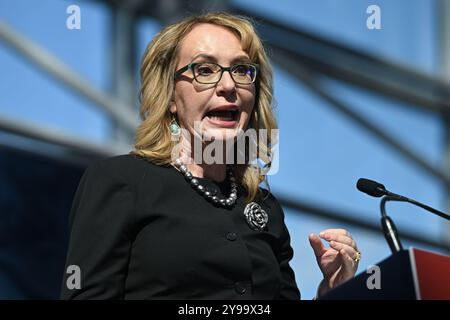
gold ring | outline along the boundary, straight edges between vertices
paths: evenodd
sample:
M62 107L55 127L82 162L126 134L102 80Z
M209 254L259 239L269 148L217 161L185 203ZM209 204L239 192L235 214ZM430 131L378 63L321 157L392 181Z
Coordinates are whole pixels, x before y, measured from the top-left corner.
M356 257L354 259L355 262L359 262L361 259L361 253L358 251L356 251Z

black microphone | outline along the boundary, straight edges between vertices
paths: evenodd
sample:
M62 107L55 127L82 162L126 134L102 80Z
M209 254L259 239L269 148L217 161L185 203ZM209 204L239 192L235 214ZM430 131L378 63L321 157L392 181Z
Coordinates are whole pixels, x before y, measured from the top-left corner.
M357 183L357 188L358 190L374 197L389 196L389 198L385 201L401 201L410 203L420 207L424 209L445 219L450 220L450 215L449 215L438 210L428 206L413 199L400 195L394 193L387 190L384 185L375 181L368 179L360 178Z
M380 197L385 195L387 196L396 197L400 199L402 199L402 201L407 201L408 198L402 196L391 192L387 190L386 189L384 185L373 180L368 179L364 178L360 178L357 182L357 188L358 190L367 194L374 197Z
M400 241L398 234L397 229L392 219L386 214L385 207L385 202L391 199L394 199L396 196L389 194L384 185L370 179L360 178L357 182L357 189L362 192L374 197L379 197L384 196L380 202L381 218L381 223L383 232L386 240L392 252L395 253L404 249Z
M384 185L372 180L363 178L360 178L357 182L357 189L360 191L372 196L376 197L380 197L384 195L386 190Z
M401 251L403 248L400 241L396 227L392 219L386 214L385 205L387 201L396 201L409 202L448 220L450 220L450 216L415 200L387 191L384 185L370 179L360 178L357 182L357 189L362 192L375 197L385 196L380 200L381 222L385 237L388 243L390 248L393 253Z

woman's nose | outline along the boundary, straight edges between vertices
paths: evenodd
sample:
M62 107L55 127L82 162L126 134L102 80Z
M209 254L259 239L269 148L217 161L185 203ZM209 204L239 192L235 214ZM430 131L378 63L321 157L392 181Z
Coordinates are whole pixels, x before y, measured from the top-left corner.
M216 89L218 93L222 95L226 95L230 93L234 93L236 86L234 81L232 77L231 76L230 72L226 71L224 71L220 80L217 84L217 85Z

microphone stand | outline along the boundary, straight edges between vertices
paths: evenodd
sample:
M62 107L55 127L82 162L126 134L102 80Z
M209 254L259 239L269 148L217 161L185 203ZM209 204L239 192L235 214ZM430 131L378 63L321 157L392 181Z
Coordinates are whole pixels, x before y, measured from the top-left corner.
M404 249L400 241L396 227L393 221L386 213L385 205L387 201L392 201L407 202L413 204L439 216L445 219L450 220L450 216L444 213L426 205L419 202L415 200L384 190L386 195L382 198L380 202L381 220L382 228L386 239L392 252L395 253Z
M385 205L387 201L394 201L407 202L415 205L445 219L450 220L450 215L449 215L415 200L396 194L386 190L385 186L375 181L368 179L360 178L357 183L357 189L362 192L374 197L379 197L384 195L380 202L381 220L382 230L392 252L395 253L403 250L403 247L400 241L396 227L393 221L386 213Z
M403 250L403 247L400 241L398 234L397 229L393 221L386 213L385 205L387 201L402 201L406 202L407 200L401 197L393 196L384 196L380 202L380 209L382 217L381 218L381 223L385 238L388 243L390 248L393 253L399 252Z

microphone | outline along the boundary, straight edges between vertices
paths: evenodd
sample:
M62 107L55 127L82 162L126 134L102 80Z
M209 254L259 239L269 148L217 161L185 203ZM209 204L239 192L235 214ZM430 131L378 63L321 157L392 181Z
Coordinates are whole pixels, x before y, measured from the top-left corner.
M384 185L370 179L360 178L357 182L357 189L362 192L374 197L383 197L380 202L381 220L382 228L386 239L392 252L394 253L403 250L402 244L401 244L396 227L392 219L386 214L385 205L387 201L399 201L411 203L435 214L448 220L450 220L450 216L415 200L393 193L387 190Z
M374 197L380 197L385 195L388 196L397 197L406 201L407 198L397 194L395 194L387 190L386 189L384 185L375 181L368 179L364 178L360 178L357 182L357 188L358 190L367 194Z
M375 181L369 179L361 178L357 182L357 189L362 192L375 197L387 196L390 198L385 201L401 201L410 203L420 207L424 209L445 219L450 220L450 215L449 215L438 210L428 206L413 199L408 198L404 196L396 194L387 190L384 185Z

